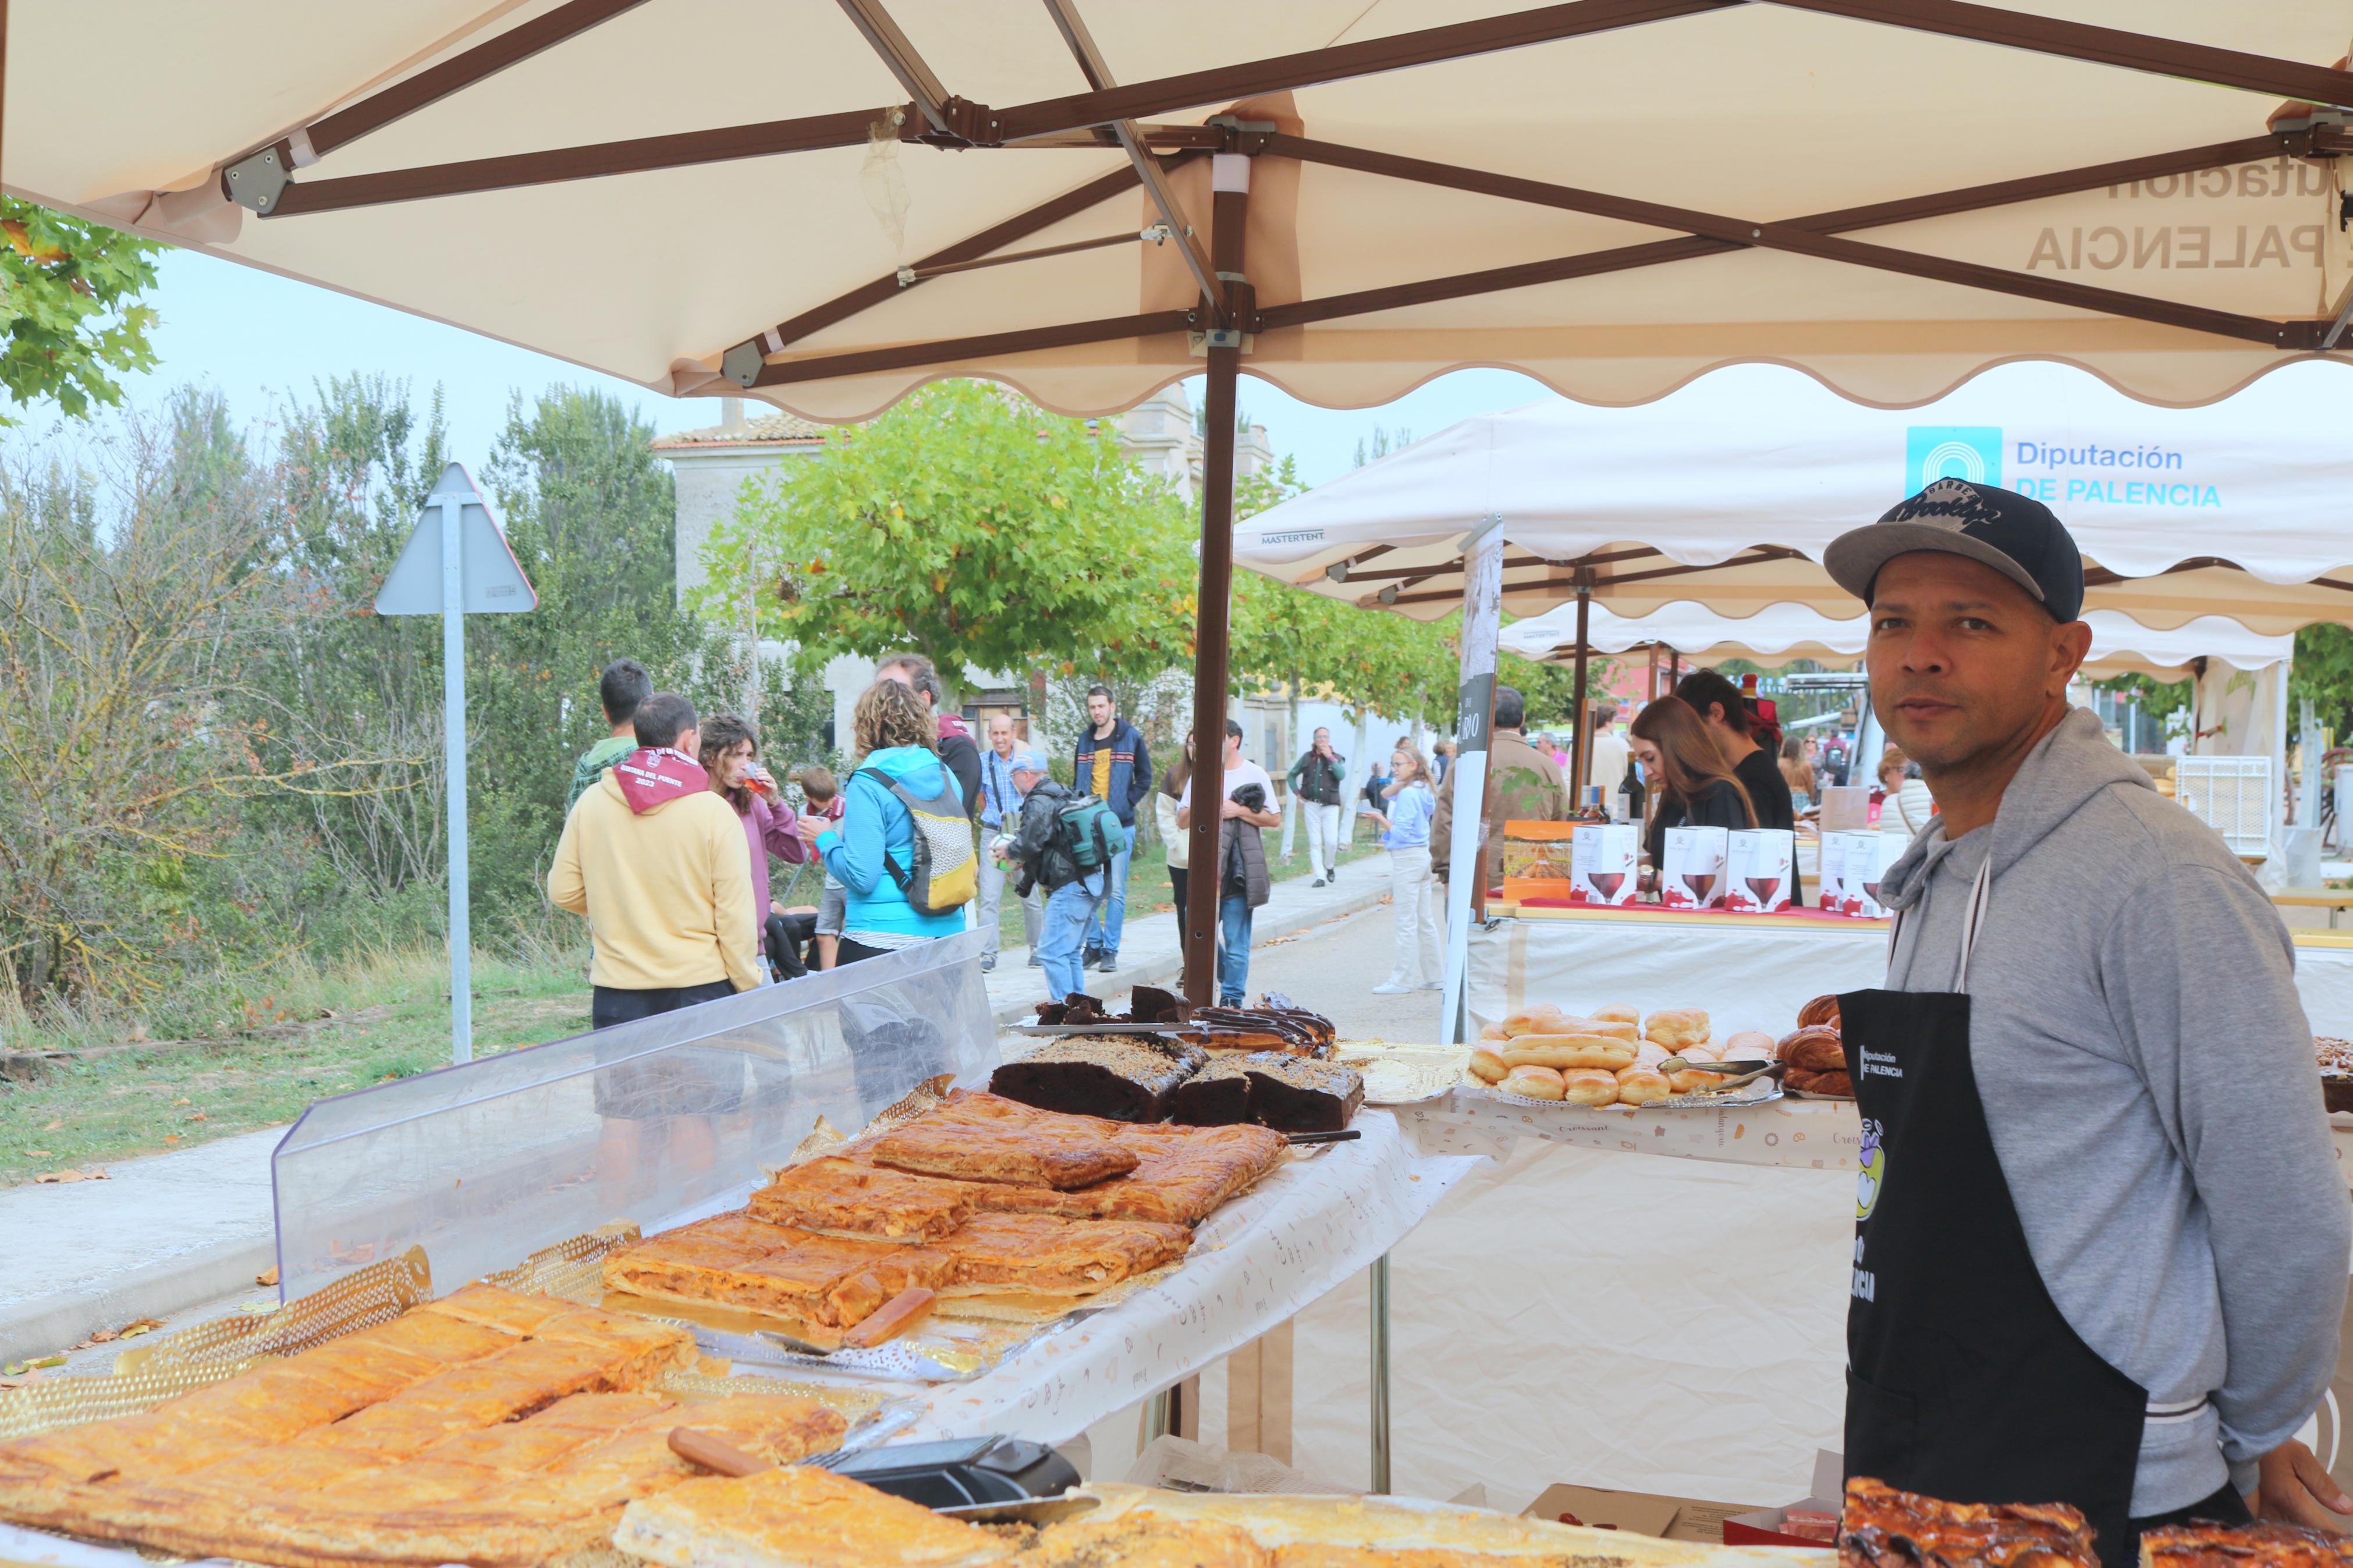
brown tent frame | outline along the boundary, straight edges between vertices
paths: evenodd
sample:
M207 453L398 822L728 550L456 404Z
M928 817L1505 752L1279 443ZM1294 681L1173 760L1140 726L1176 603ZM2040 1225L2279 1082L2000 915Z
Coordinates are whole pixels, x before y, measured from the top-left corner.
M2353 109L2353 72L1951 0L1581 0L1133 84L1115 85L1071 0L1043 0L1090 85L1086 92L998 110L952 95L890 17L885 0L839 1L911 99L902 108L831 114L318 180L290 177L318 158L634 8L641 0L574 0L340 110L222 169L223 193L270 218L862 143L884 122L906 141L957 150L1116 144L1131 163L734 344L721 356L725 374L748 389L1187 331L1201 337L1208 383L1194 742L1203 761L1221 752L1228 670L1236 386L1248 337L1259 331L1752 248L1780 250L2305 353L2337 349L2353 321L2353 287L2328 319L2271 321L1843 238L1852 231L2168 174L2278 158L2332 159L2353 150L2353 130L2316 120L2312 108ZM1198 126L1141 124L1140 118L1371 74L1766 3L2291 100L2264 135L1808 216L1771 220L1704 212L1308 139L1226 119ZM1164 179L1170 167L1205 153L1247 159L1272 155L1665 228L1679 237L1261 308L1243 273L1247 179L1220 180L1205 247ZM1201 289L1196 307L852 352L783 357L793 343L944 273L1067 251L1068 246L1008 257L1004 247L1140 186L1147 190ZM1217 897L1190 900L1185 935L1187 994L1206 1001L1213 980ZM1358 572L1377 549L1343 564L1344 579L1396 577L1386 603L1425 602L1440 595L1401 591L1453 569ZM1546 569L1540 585L1578 590L1606 561L1599 554L1572 563L1518 558L1504 564ZM1216 878L1218 818L1202 812L1190 825L1192 863ZM269 163L268 189L235 191L233 174L259 158ZM1634 576L1703 570L1667 565Z

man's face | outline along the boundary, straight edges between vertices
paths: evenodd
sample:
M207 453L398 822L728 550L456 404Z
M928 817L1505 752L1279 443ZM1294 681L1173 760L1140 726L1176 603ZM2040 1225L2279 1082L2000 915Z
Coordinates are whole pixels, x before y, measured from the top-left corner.
M1110 722L1113 715L1114 706L1112 699L1100 693L1087 697L1087 710L1092 721L1099 728Z
M2048 718L2088 649L2089 627L2079 622L2060 626L2026 590L1987 564L1945 552L1916 552L1897 556L1881 568L1873 593L1868 659L1873 706L1892 743L1931 772L1955 768L2013 742Z
M1009 758L1013 751L1015 741L1013 722L1009 716L993 716L988 724L988 737L991 749L1001 757Z
M1229 770L1240 760L1242 745L1241 738L1229 734L1224 739L1223 756L1225 767Z
M909 671L903 666L892 665L877 669L877 679L913 689L913 684ZM927 710L931 707L933 700L929 693L919 690L915 693Z
M1313 745L1318 752L1328 754L1332 752L1332 741L1329 729L1318 727L1313 733Z
M1016 768L1011 774L1013 784L1018 792L1025 795L1032 790L1046 775L1041 773Z

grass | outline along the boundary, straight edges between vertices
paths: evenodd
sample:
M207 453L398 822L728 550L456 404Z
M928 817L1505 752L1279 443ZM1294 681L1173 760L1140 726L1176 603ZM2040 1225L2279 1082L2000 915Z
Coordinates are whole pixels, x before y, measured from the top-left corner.
M248 1003L235 1031L199 1040L152 1041L128 1021L69 1013L2 1020L12 1048L72 1052L29 1086L0 1081L0 1186L17 1185L48 1171L97 1168L121 1159L176 1149L293 1121L311 1100L433 1069L448 1060L448 968L442 949L429 948L363 955L334 970L299 963L285 969L275 990ZM586 940L574 948L525 941L515 954L475 953L473 974L475 1053L483 1056L581 1033L589 1026ZM1172 908L1164 853L1157 843L1141 847L1130 868L1128 915L1131 919ZM1278 881L1309 873L1303 847L1288 862L1271 858L1280 844L1278 830L1268 830L1271 868ZM1011 950L1026 942L1018 905L1008 898L1002 913L1003 945ZM1376 845L1344 846L1344 866L1379 854Z

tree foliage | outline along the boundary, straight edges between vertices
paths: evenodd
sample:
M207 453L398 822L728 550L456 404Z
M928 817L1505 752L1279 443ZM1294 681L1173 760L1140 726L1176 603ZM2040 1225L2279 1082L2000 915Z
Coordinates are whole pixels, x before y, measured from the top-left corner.
M950 381L922 389L869 425L831 431L824 453L747 484L734 518L713 531L702 607L713 614L739 601L745 581L757 584L761 629L795 645L797 668L811 673L834 657L917 645L952 671L964 667L1024 673L1043 664L1138 681L1189 658L1196 584L1179 500L1124 457L1109 425L1050 416L1000 387Z
M83 417L96 405L120 404L119 374L153 368L155 361L147 338L158 320L153 308L137 301L156 281L154 259L164 247L15 198L0 197L0 384L17 406L50 397L69 416ZM0 408L0 426L16 422Z

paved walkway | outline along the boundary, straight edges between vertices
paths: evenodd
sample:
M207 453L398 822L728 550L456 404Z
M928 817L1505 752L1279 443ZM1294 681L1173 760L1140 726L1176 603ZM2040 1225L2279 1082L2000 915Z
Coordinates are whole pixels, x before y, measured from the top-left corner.
M164 1318L252 1290L254 1276L275 1266L270 1157L281 1132L274 1128L111 1165L109 1181L18 1186L0 1193L0 1362L59 1352L100 1328L119 1328L140 1317ZM1377 856L1350 865L1332 885L1316 889L1306 876L1278 882L1254 921L1254 946L1381 902L1388 891L1387 859ZM1088 974L1091 993L1109 999L1137 984L1167 984L1179 970L1179 943L1173 910L1127 921L1118 973ZM1029 1016L1046 995L1042 971L1027 966L1027 949L1009 949L987 978L992 1011L1001 1024ZM1390 939L1387 925L1366 937L1386 954Z

